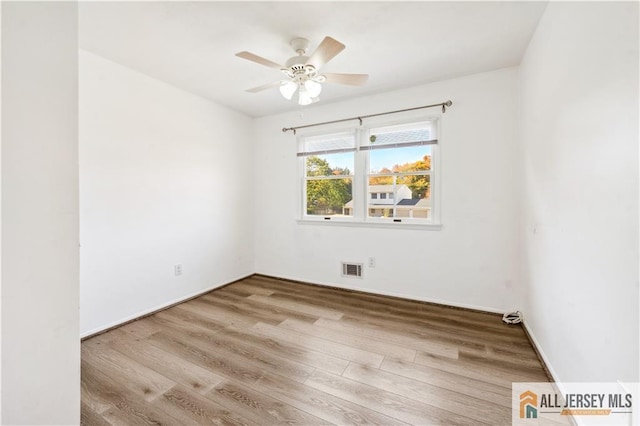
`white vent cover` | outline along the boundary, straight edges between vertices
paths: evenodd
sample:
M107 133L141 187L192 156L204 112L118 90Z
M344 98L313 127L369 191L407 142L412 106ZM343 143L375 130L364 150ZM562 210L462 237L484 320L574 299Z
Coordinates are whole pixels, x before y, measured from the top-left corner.
M362 278L362 270L363 264L359 263L350 263L342 262L342 276Z

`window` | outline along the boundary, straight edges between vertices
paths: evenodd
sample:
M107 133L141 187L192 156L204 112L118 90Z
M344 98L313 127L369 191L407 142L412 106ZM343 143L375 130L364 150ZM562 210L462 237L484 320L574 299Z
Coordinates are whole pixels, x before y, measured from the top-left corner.
M299 148L298 156L302 158L304 163L304 215L325 217L340 216L353 216L353 178L355 151L355 137L353 132L310 137L302 139Z
M301 159L302 205L302 219L359 223L371 223L439 225L437 194L435 184L438 161L437 119L404 124L354 129L346 132L298 137L298 155Z
M369 173L367 177L368 188L375 191L386 190L391 192L381 194L381 198L386 199L391 208L382 216L394 219L432 219L431 177L432 171L433 148L437 142L434 122L424 122L405 125L383 127L369 129L368 145L360 148L368 152ZM379 217L375 214L368 217Z

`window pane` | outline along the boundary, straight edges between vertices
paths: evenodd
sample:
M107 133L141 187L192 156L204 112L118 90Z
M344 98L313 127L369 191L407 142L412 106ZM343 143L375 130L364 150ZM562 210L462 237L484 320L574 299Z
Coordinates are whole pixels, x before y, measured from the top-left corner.
M370 164L371 173L410 172L411 171L431 170L432 146L416 146L410 147L375 150L369 152Z
M311 152L309 153L331 150L336 150L355 149L356 146L354 132L347 132L349 133L344 133L329 135L324 135L312 137L307 137L301 140L302 143L299 147L299 152Z
M418 123L411 125L405 125L385 127L383 128L371 129L369 139L372 147L380 147L386 145L393 145L411 143L423 143L437 140L436 124L433 120L429 122Z
M315 176L353 175L354 166L354 153L341 153L339 154L330 154L309 156L305 158L306 176L310 177Z
M306 204L306 211L307 215L337 216L353 216L353 207L352 178L345 178L341 179L306 180L306 191L307 195Z
M369 177L368 194L379 193L388 195L383 199L380 198L376 199L369 196L367 209L369 217L408 218L431 219L431 194L430 175L409 175L397 174L399 175L380 177Z

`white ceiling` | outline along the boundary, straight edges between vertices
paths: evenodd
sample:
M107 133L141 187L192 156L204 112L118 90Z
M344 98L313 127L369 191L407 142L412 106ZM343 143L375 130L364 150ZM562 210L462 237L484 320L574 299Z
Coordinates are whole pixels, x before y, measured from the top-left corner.
M288 44L293 37L305 37L311 41L310 51L328 34L348 46L345 50L321 69L326 72L369 73L371 78L363 88L325 84L319 101L323 103L511 66L519 63L545 6L546 2L79 2L80 47L145 74L255 117L297 109L297 103L283 99L276 88L256 94L246 93L246 89L281 79L281 72L235 57L235 53L246 50L281 64L294 54Z

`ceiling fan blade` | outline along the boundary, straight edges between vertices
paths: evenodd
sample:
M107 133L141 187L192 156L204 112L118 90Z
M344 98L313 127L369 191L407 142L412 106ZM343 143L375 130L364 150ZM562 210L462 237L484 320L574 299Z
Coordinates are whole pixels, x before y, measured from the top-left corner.
M236 56L271 68L274 68L279 70L285 67L274 62L254 54L246 51L243 51L236 54Z
M369 74L354 74L332 73L322 73L326 78L326 82L331 83L356 86L361 86L365 84L369 77Z
M255 93L266 90L271 88L280 86L281 85L281 81L276 81L274 82L268 83L263 85L246 90L246 92Z
M332 38L327 36L323 40L306 62L307 65L313 65L317 69L318 69L333 58L343 50L345 49L345 45L336 40Z

